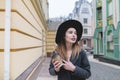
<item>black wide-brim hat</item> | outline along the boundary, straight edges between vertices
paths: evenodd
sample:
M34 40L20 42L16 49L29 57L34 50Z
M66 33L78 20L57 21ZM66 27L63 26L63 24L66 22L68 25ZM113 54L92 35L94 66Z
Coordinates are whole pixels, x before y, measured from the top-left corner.
M55 42L58 44L62 43L64 41L65 33L69 28L75 28L77 33L77 41L79 41L81 39L83 30L83 26L82 25L79 21L75 20L68 20L60 24L57 31L56 36Z

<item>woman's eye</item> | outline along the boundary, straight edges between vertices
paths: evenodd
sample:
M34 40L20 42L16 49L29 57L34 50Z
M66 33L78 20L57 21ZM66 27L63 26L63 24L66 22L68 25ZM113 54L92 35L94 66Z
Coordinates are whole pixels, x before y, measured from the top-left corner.
M69 31L70 34L72 34L72 31Z
M77 34L75 31L74 34Z

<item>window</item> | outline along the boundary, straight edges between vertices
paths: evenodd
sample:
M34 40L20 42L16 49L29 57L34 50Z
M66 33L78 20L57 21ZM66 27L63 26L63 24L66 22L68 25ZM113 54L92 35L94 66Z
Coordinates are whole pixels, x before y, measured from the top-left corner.
M85 23L83 24L87 24L88 22L87 18L84 18L83 22Z
M113 36L113 34L111 30L109 32L108 30L107 40L107 44L108 50L113 51L114 49Z
M88 34L88 29L84 29L84 34Z
M112 0L108 0L108 4L107 8L108 6L107 13L108 11L107 17L107 21L108 25L114 24L113 23L113 10L112 6L113 8L113 4Z
M102 18L102 9L99 9L97 10L98 14L98 19L101 20Z
M86 44L86 40L84 40L83 43Z

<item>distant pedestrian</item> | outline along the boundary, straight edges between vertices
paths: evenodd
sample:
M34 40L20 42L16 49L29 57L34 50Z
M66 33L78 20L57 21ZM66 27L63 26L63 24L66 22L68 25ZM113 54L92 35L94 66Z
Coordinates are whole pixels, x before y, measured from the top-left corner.
M81 45L80 47L79 41L81 38L83 30L83 26L82 25L79 21L75 20L68 20L64 22L58 27L58 29L56 34L56 38L55 41L57 45L55 49L55 51L53 51L53 54L51 60L49 69L49 73L52 75L56 75L58 76L58 80L85 80L91 76L90 65L88 59L84 50L82 50Z

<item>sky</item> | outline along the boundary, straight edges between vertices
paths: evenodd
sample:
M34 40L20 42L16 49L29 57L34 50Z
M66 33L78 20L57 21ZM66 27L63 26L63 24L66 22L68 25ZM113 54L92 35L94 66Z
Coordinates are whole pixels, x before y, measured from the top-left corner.
M69 14L70 12L71 14L75 6L75 2L80 0L48 0L49 4L49 18L51 18L63 16L64 18L64 16L68 16ZM87 0L90 1L92 0Z

